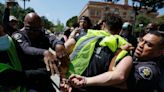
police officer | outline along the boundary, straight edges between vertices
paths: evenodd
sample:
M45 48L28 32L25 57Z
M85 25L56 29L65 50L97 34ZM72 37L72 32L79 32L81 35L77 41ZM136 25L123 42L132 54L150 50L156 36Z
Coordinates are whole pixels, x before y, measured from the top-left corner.
M57 60L57 58L62 58L66 54L64 46L62 42L57 39L56 38L53 34L49 33L44 30L43 31L42 23L41 19L39 15L35 13L29 13L25 16L24 21L24 27L20 30L22 31L15 32L12 36L13 38L17 40L17 41L20 45L26 55L26 58L24 58L23 67L25 70L34 69L34 70L36 69L45 70L39 68L45 68L46 65L46 69L52 73L54 73L56 68L55 67L55 62L53 62ZM56 51L56 55L52 54L49 50L49 48L51 48ZM42 83L44 84L43 86L47 86L49 85ZM39 87L41 90L42 86ZM46 74L44 70L43 73L45 73ZM46 89L44 90L46 90L45 92L48 90ZM42 84L37 84L40 85Z
M160 57L161 54L159 53L164 49L163 47L164 43L163 39L164 39L162 35L157 30L155 31L151 31L144 36L144 37L140 39L137 47L134 54L135 58L134 56L133 65L134 63L129 79L129 90L132 92L153 92L156 87L157 87L160 75L159 65L158 64L160 61L161 60Z

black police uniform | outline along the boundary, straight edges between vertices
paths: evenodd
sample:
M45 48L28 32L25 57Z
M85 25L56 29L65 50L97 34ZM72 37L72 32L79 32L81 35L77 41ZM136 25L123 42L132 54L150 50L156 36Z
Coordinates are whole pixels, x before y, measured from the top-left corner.
M55 92L55 90L52 85L50 77L50 73L45 70L45 66L46 67L43 60L44 57L43 52L49 49L49 47L54 48L55 48L56 44L63 44L63 42L59 41L53 34L46 32L48 31L42 30L41 32L41 36L36 40L35 41L29 38L27 34L27 33L32 30L28 30L24 28L20 31L16 31L18 32L13 33L12 37L17 40L22 49L25 54L25 59L24 57L22 67L24 70L28 70L30 84L34 84L29 87L35 89L39 92ZM33 80L35 81L30 81L31 80Z
M160 74L159 65L158 67L158 62L157 58L156 58L149 60L138 60L135 58L137 60L133 60L133 67L128 80L128 86L129 92L154 92L154 91L156 88L159 80Z
M55 35L51 34L53 33L48 33L47 31L43 30L41 31L41 35L38 39L34 41L28 37L27 33L29 33L27 32L32 30L27 30L24 28L20 31L18 31L13 34L12 37L17 40L17 41L20 45L24 52L26 56L23 68L26 69L34 69L41 68L45 67L45 65L43 61L43 55L44 51L49 49L49 47L55 48L56 44L62 44L64 43L57 39L56 39Z

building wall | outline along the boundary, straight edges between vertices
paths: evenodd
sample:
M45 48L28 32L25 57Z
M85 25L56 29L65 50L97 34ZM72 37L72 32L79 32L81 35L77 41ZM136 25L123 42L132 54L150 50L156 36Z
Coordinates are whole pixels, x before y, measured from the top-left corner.
M97 23L101 18L104 14L105 12L109 12L118 14L122 17L124 21L128 21L132 23L134 23L135 19L135 11L132 9L134 8L125 3L124 5L120 4L116 4L109 2L101 2L89 1L88 3L83 9L79 17L83 16L87 16L90 17L91 20L93 24Z
M134 20L134 13L132 7L126 5L122 5L110 3L109 2L105 3L106 2L101 2L89 1L89 2L83 9L79 17L84 16L89 16L93 24L97 23L101 18L104 14L106 12L113 12L120 15L124 20L124 21L128 21L133 22Z

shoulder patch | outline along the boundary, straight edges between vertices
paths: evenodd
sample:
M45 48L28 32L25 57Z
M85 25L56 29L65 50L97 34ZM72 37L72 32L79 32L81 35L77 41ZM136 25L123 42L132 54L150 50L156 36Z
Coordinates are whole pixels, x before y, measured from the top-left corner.
M13 38L17 40L19 40L22 36L22 34L18 33L17 33L13 35Z
M153 75L153 74L152 70L148 67L143 66L138 68L139 72L139 73L142 77L143 78L148 80L152 79Z
M20 43L23 42L22 39L19 38L22 38L22 34L19 33L15 33L12 37L16 40L18 40L16 41Z

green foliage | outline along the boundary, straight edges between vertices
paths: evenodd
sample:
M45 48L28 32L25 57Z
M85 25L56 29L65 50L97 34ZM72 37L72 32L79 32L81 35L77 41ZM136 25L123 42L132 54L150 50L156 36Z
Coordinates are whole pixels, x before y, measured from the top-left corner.
M49 29L53 28L54 26L54 24L48 20L45 16L40 17L42 18L43 22L44 28Z
M162 17L156 19L156 21L157 25L164 24L164 16L160 16Z
M150 21L151 23L152 18L147 16L148 15L143 14L139 14L136 18L135 26L135 30L133 31L137 32L141 32L144 27L146 27L146 26Z
M74 26L72 25L78 22L78 17L77 16L73 16L73 17L67 20L66 25L66 26L70 27Z
M4 5L0 3L0 21L2 24L2 18L4 10L2 9L4 9Z
M148 11L149 12L155 12L159 9L163 8L164 6L163 2L164 4L164 0L133 0L131 1L136 1L140 3L141 7L145 7Z
M52 32L63 32L64 30L64 24L60 22L62 21L58 20L57 19L57 23L53 29Z
M18 5L16 6L15 6L10 10L10 14L15 16L16 18L17 16L18 22L18 27L19 29L23 27L23 21L26 14L31 12L35 12L35 10L34 9L29 7L24 10L25 9L23 9ZM54 27L54 24L45 17L43 16L41 17L43 20L44 26L46 29L50 29ZM2 23L3 14L5 9L4 4L1 4L0 2L0 20Z

